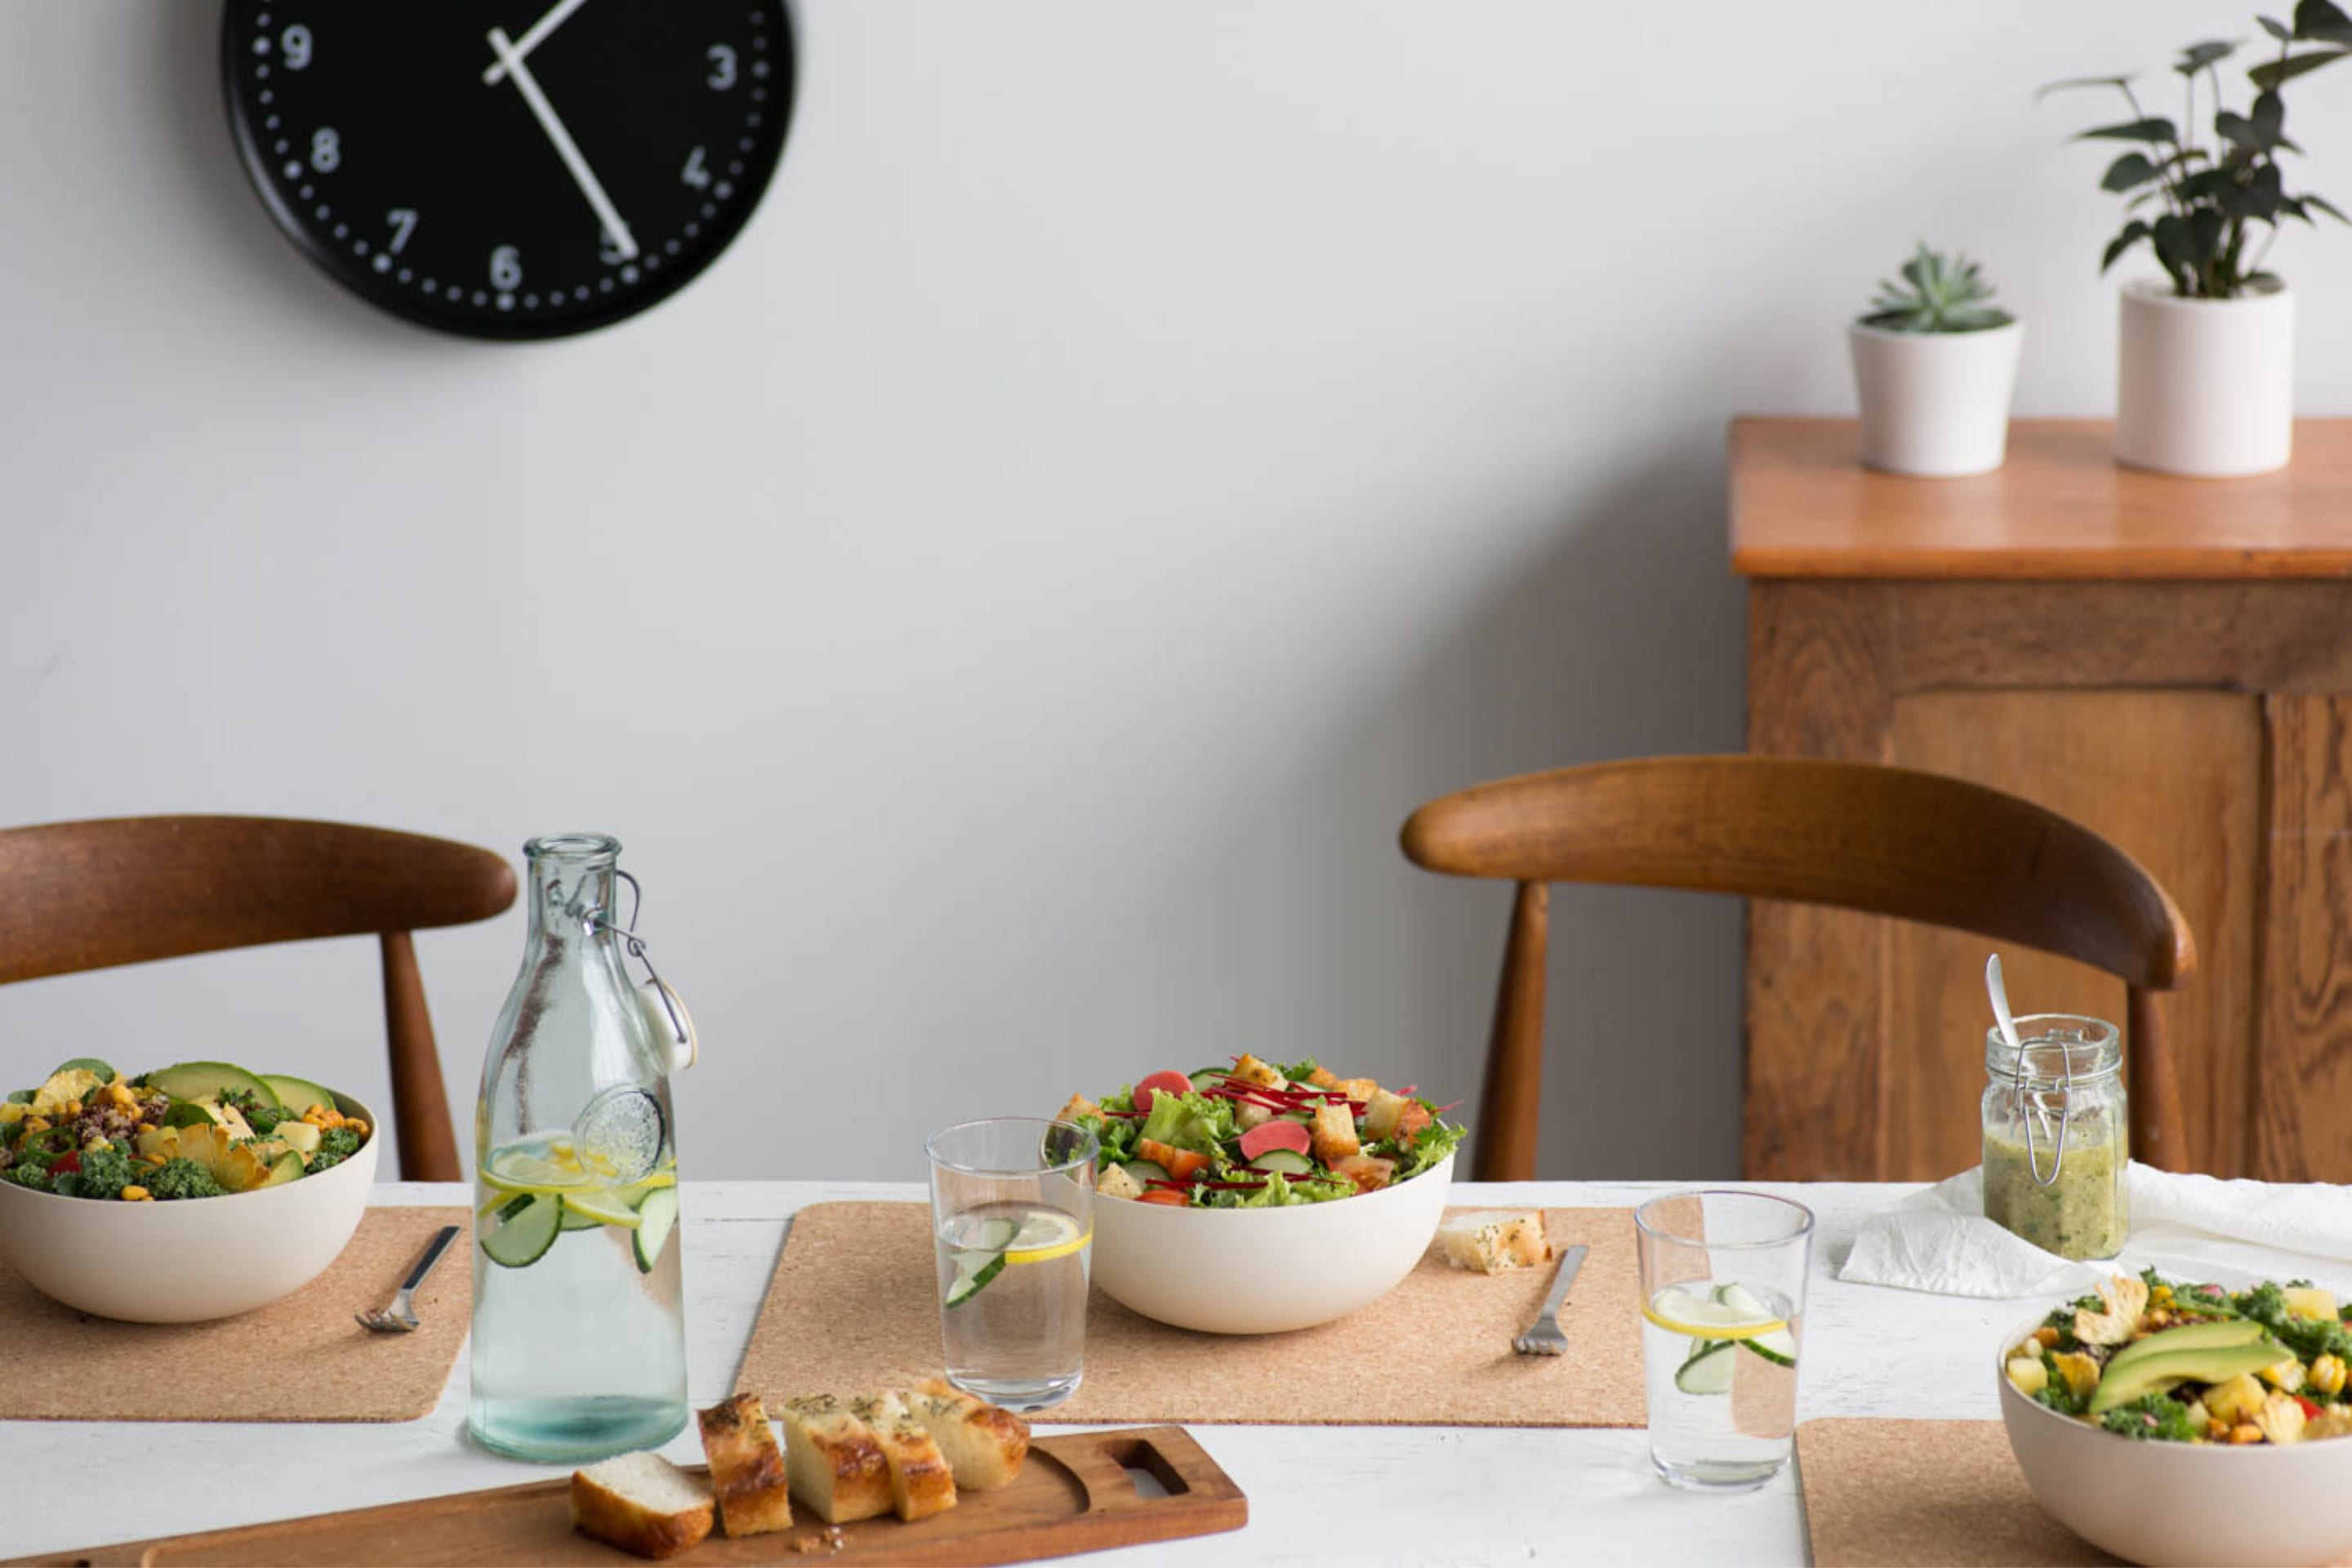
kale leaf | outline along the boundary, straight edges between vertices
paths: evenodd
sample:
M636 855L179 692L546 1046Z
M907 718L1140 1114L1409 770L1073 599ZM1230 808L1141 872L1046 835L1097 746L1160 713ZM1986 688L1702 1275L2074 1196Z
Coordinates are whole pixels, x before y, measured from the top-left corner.
M2187 1406L2163 1394L2151 1394L2106 1412L2101 1422L2107 1430L2138 1440L2179 1442L2193 1442L2200 1435Z

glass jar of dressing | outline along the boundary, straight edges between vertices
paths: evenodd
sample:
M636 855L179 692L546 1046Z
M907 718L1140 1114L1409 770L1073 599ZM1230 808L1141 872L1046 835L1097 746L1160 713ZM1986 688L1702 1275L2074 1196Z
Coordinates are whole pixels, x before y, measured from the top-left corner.
M2123 1249L2128 1231L2126 1176L2129 1157L2127 1097L2121 1077L2123 1056L2118 1032L2111 1023L2082 1016L2030 1015L2014 1019L2023 1050L2012 1050L1998 1027L1987 1031L1987 1086L1981 1101L1983 1204L1986 1215L2029 1242L2070 1259L2110 1259Z

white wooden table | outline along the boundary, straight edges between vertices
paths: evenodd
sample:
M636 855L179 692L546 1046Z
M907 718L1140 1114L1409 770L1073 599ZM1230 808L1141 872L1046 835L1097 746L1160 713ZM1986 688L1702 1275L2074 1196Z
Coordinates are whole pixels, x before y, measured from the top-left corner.
M1804 1563L1809 1558L1792 1469L1756 1494L1727 1498L1678 1494L1654 1479L1641 1430L1370 1427L1339 1430L1303 1443L1298 1427L1206 1426L1194 1434L1249 1496L1251 1521L1243 1532L1104 1553L1086 1561L1102 1563ZM501 1486L566 1472L492 1457L466 1440L467 1372L462 1352L439 1405L426 1419L392 1426L155 1424L131 1435L117 1423L0 1422L0 1558ZM1951 1300L1837 1283L1831 1278L1864 1215L1915 1189L1905 1185L1765 1185L1810 1205L1820 1217L1800 1390L1800 1419L1835 1415L1997 1418L1987 1347L2023 1312L2018 1302ZM839 1199L921 1199L915 1184L687 1184L683 1207L691 1399L705 1405L728 1394L792 1214L807 1204ZM1457 1184L1457 1204L1566 1207L1630 1205L1672 1184ZM464 1204L470 1190L457 1185L384 1184L379 1205ZM667 1450L684 1463L700 1458L691 1428Z

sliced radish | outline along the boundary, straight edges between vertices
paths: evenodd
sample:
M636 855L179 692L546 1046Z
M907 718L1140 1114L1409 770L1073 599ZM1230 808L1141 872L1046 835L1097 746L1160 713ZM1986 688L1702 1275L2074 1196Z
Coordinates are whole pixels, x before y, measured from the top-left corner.
M1187 1075L1173 1071L1161 1071L1150 1075L1137 1083L1133 1089L1132 1100L1136 1110L1146 1112L1150 1111L1154 1096L1161 1090L1180 1094L1191 1092L1193 1087L1192 1080Z
M1272 1150L1286 1149L1304 1154L1311 1147L1311 1135L1307 1126L1296 1121L1279 1119L1267 1121L1243 1133L1239 1142L1244 1161L1253 1160Z

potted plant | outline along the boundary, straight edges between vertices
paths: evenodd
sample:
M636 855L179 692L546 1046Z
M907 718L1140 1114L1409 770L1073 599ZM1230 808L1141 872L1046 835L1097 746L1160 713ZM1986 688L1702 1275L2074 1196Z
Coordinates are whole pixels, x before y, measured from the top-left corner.
M2023 329L2007 312L1989 304L1995 291L1964 256L1947 257L1922 245L1900 270L1904 285L1884 280L1869 311L1849 326L1849 345L1860 401L1863 462L1871 467L1911 475L1952 477L1987 472L2001 465Z
M2222 477L2270 471L2288 463L2292 447L2294 301L2284 281L2263 268L2283 217L2315 224L2315 213L2352 222L2321 196L2286 193L2279 154L2303 151L2284 134L2284 84L2352 54L2352 18L2329 0L2299 0L2291 26L2267 16L2256 18L2279 51L2247 72L2255 94L2245 113L2225 107L2219 65L2237 52L2236 40L2210 40L2188 47L2170 68L2184 80L2182 122L2147 112L2126 77L2091 78L2053 84L2042 91L2092 86L2120 90L2130 107L2130 121L2095 128L2075 138L2143 143L2112 161L2101 188L2125 196L2132 216L2105 249L2101 272L2145 242L2164 276L2128 283L2122 293L2116 455L2126 465L2187 475ZM2200 77L2204 78L2213 140L2200 145L2196 133Z

